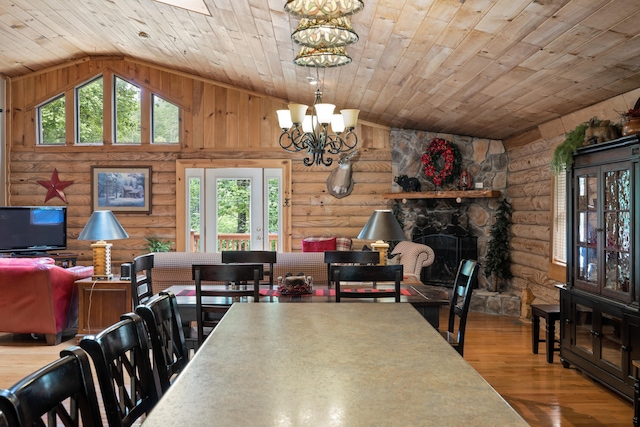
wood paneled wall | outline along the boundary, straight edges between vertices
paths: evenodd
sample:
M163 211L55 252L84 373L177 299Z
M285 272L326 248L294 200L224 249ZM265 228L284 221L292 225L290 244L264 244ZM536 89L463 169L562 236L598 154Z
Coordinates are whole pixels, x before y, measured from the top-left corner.
M343 235L355 238L375 208L387 207L389 202L380 195L390 191L392 180L388 128L365 122L359 123L357 133L360 137L359 154L353 166L355 186L350 196L338 200L327 193L326 184L330 171L337 167L305 167L302 162L305 153L288 153L278 146L280 132L275 111L286 107L286 101L237 89L202 78L122 57L102 57L83 59L10 80L7 189L10 205L43 205L46 191L36 180L50 180L55 167L61 180L73 180L73 184L64 190L68 202L69 224L68 250L80 253L81 264L91 264L90 242L78 241L77 237L91 214L91 166L152 166L152 211L151 215L131 214L116 214L131 238L113 242L113 258L115 266L145 252L144 237L154 234L176 242L176 159L232 159L291 158L293 162L291 211L292 229L292 250L300 250L302 237L314 235ZM70 137L65 146L37 146L35 113L38 105L91 79L101 73L113 73L141 87L143 94L153 92L179 105L181 110L181 146L153 145L146 141L139 145L112 145L110 132L106 132L104 144L96 146L75 145ZM64 205L60 199L54 198L47 205ZM364 244L354 239L355 246Z

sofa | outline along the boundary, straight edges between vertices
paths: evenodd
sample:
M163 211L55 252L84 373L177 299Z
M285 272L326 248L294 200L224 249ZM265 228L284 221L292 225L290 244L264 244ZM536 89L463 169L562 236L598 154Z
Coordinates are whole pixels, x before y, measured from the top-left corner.
M191 266L195 264L214 264L221 263L221 253L159 252L154 254L154 266L152 272L153 280L152 284L154 295L173 285L193 285ZM279 275L284 277L289 273L295 275L302 273L307 276L312 276L314 284L327 285L327 266L324 262L324 252L282 252L277 254L277 260L274 266L274 283ZM422 270L432 264L435 258L432 249L427 246L411 242L401 242L393 249L396 255L394 262L404 264L404 275L413 275L419 278Z
M46 257L39 258L0 258L0 327L0 331L21 334L44 334L48 345L58 345L61 341L63 331L77 326L78 304L76 280L92 276L94 267L77 266L65 269L56 265L54 259Z

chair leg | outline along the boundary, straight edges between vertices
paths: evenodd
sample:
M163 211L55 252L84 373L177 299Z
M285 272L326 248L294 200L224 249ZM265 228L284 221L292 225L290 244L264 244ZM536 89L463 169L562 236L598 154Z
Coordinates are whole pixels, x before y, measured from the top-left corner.
M533 354L538 354L538 344L540 341L539 337L540 321L539 316L535 315L532 315L532 350Z

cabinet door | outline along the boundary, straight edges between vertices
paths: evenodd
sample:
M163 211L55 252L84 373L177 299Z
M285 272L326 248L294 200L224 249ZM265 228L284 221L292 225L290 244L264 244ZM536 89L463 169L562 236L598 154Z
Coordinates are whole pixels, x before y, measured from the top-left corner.
M631 163L623 162L603 167L603 195L604 199L603 210L604 231L603 242L603 260L602 294L626 302L630 302L632 295L630 283L632 283L631 240L633 226L632 221Z
M573 296L571 304L572 308L573 318L571 322L573 326L571 328L572 332L571 349L575 354L579 355L585 359L595 362L595 357L594 355L595 347L594 323L595 319L595 304L589 300L575 296Z
M625 383L632 387L635 385L635 377L633 374L632 360L640 360L640 317L637 315L633 315L625 314L623 324L623 343L622 347L623 353L623 373Z
M600 367L618 378L622 378L623 366L623 361L625 354L623 350L623 318L622 313L617 310L612 310L605 307L597 306L602 309L596 310L595 322L593 333L596 338L595 342L597 346L595 355L597 363Z
M575 286L590 292L599 293L600 289L598 280L600 267L599 256L599 241L598 230L601 230L598 212L598 198L599 168L594 167L580 169L575 171L574 194L574 242L574 267Z

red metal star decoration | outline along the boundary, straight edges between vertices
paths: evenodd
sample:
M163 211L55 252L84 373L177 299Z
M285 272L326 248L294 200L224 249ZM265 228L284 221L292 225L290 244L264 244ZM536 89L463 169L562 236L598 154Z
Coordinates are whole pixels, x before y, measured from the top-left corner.
M52 177L50 181L40 180L37 181L38 183L47 189L47 194L45 198L45 203L53 197L57 197L66 203L68 203L65 195L63 191L64 189L73 183L73 181L59 181L57 169L54 170Z

